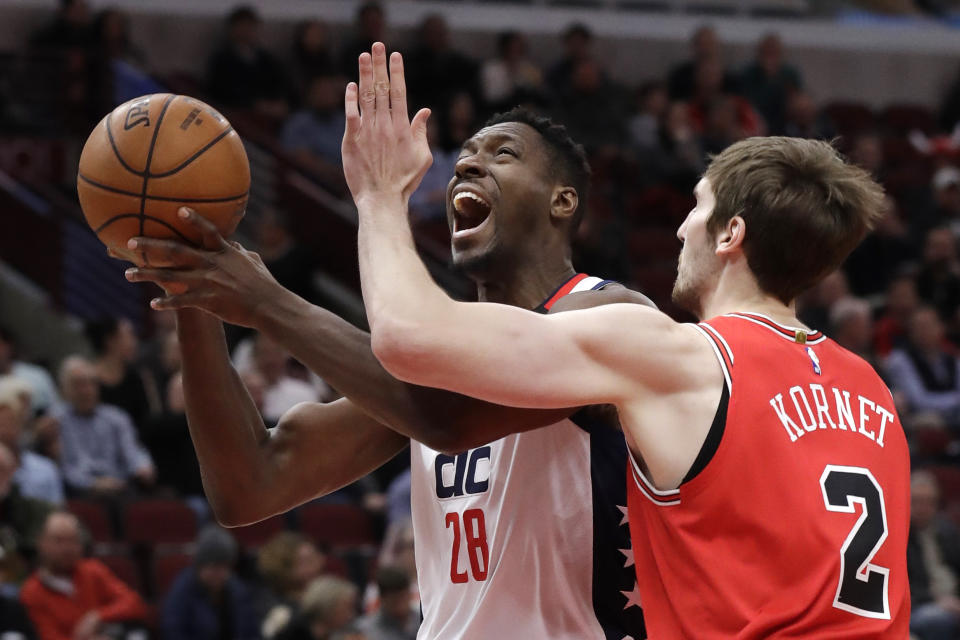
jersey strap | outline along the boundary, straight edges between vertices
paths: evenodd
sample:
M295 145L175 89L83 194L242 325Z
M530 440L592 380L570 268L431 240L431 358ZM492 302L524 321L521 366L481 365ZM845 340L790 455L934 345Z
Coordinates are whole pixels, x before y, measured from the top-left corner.
M579 273L571 278L559 287L542 303L534 310L544 313L550 310L557 301L568 294L577 292L602 289L604 287L615 282L588 275L584 273Z
M808 330L804 328L781 325L769 317L765 315L753 312L748 313L744 312L725 314L729 317L734 317L749 321L766 328L786 339L802 344L817 344L824 341L826 337L822 332L814 330Z

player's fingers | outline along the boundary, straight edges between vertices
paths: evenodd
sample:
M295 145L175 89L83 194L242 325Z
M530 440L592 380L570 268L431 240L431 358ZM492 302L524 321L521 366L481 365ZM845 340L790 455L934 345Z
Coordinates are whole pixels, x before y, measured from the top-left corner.
M360 55L358 63L359 69L359 100L361 117L372 123L373 120L376 99L374 90L373 69L372 57L369 53L365 52Z
M361 121L358 100L358 87L356 83L350 82L347 86L345 92L345 114L346 120L345 137L352 137L356 135L360 128Z
M202 247L207 250L214 251L219 251L225 249L227 245L226 242L214 224L188 207L181 207L178 211L178 216L200 232L202 240Z
M378 118L381 122L386 122L389 117L390 83L387 67L386 50L385 45L380 42L375 42L372 48L372 53L373 75L375 95L375 106Z
M205 272L198 270L188 270L161 268L139 267L133 267L125 270L125 276L128 281L133 282L152 282L162 286L173 283L181 283L186 285L197 284L205 279Z
M126 243L129 250L136 251L145 264L154 267L165 267L186 269L203 267L209 264L209 258L205 252L178 241L141 237L133 237Z
M209 294L198 292L188 292L183 294L169 295L162 297L154 298L150 303L151 308L155 310L173 310L192 307L204 309L204 302L210 299Z
M390 57L390 93L391 113L393 122L396 127L407 126L408 120L405 78L402 55L398 52L393 52Z

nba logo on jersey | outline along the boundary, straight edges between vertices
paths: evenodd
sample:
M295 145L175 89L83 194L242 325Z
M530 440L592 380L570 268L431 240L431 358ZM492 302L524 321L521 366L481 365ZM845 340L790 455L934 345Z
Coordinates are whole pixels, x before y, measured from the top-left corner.
M821 375L821 371L820 362L818 357L812 348L809 346L805 349L812 362L814 371L817 375Z

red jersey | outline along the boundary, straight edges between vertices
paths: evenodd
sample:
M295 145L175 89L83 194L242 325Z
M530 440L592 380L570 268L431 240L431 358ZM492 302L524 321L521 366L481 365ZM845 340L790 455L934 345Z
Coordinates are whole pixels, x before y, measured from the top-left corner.
M740 313L718 317L695 326L712 345L722 366L726 385L720 407L700 457L714 453L704 465L700 459L677 490L656 490L633 459L627 472L629 517L640 595L649 637L659 640L752 638L907 638L910 610L906 555L909 520L909 457L906 440L889 390L869 365L824 336L778 325L763 315Z

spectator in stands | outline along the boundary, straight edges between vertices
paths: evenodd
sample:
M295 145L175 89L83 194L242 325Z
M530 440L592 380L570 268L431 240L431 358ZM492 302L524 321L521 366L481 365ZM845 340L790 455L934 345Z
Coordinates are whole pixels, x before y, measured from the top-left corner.
M187 568L177 577L164 601L161 616L161 624L165 640L218 640L223 637L233 640L252 640L260 638L259 623L249 587L234 575L233 568L237 559L237 544L228 532L215 526L208 526L198 535L193 565Z
M301 613L284 629L277 636L278 640L332 640L336 633L352 631L357 614L357 589L355 585L341 578L330 576L323 576L313 581L305 592L301 602Z
M197 457L191 438L186 417L181 374L176 372L168 381L165 396L165 413L152 417L143 431L143 442L155 464L157 477L156 484L161 488L173 491L175 495L185 498L198 514L198 520L203 521L208 514Z
M129 16L116 8L108 8L99 12L94 20L89 52L91 73L91 96L99 114L109 111L116 105L146 94L159 92L167 90L150 76L145 54L131 42Z
M23 436L24 428L29 418L29 401L24 402L21 391L25 389L29 396L29 387L16 377L0 378L0 443L4 444L14 456L16 471L14 475L14 482L22 495L54 504L62 504L64 500L63 483L60 473L53 461L30 450L23 446Z
M850 153L850 158L852 162L871 173L875 179L882 182L886 174L886 170L882 138L878 133L869 131L860 134L854 139Z
M410 578L404 570L394 566L381 566L377 572L376 580L379 593L380 605L377 611L362 618L356 626L366 634L367 640L415 640L420 623L420 612L412 607L411 600Z
M497 35L497 56L485 62L481 69L481 81L483 98L488 108L495 111L506 110L515 105L533 103L542 104L545 100L542 70L528 57L528 48L526 38L518 31L507 31Z
M29 384L30 388L32 412L36 414L46 412L59 401L59 396L54 382L47 370L39 366L19 360L17 350L17 342L12 332L8 328L0 327L0 376L12 375L23 380Z
M598 62L590 58L579 61L573 68L567 89L561 92L557 112L557 120L565 124L571 135L589 151L594 152L606 147L619 147L627 137L628 106L626 96L620 87L607 79Z
M646 152L639 155L641 173L647 176L652 183L665 183L686 194L691 190L704 170L706 157L700 141L691 123L688 105L683 102L673 102L668 107L659 124L657 138L657 146Z
M774 32L764 36L758 44L754 61L746 67L739 81L739 87L743 94L766 120L767 130L772 134L781 134L784 130L788 99L791 94L803 88L802 78L798 69L783 60L783 45L779 35Z
M143 372L144 379L152 379L157 390L165 389L170 377L180 369L181 363L179 345L176 336L176 316L174 311L165 310L151 312L150 317L153 325L152 332L149 338L141 343L136 369ZM166 410L161 405L160 410Z
M243 369L238 368L240 376L254 404L262 416L264 415L265 399L265 395L267 383L263 375L255 368L251 367ZM268 426L271 423L267 422Z
M345 127L345 118L343 108L343 95L346 82L341 76L315 76L308 84L304 108L291 115L284 125L281 134L281 142L284 148L328 185L343 190L340 149Z
M257 562L258 569L266 584L267 590L263 598L262 610L264 611L262 632L265 638L272 638L299 613L299 605L305 591L311 582L323 574L326 564L326 557L311 540L297 533L286 531L278 534L259 550Z
M4 640L39 640L35 630L25 609L14 595L0 594L0 621L2 621L4 631L0 638Z
M738 110L740 105L738 97L730 95L721 95L710 100L699 107L703 109L703 127L701 133L701 142L704 152L710 155L716 155L732 144L748 136L739 116Z
M24 496L14 482L14 472L16 468L16 460L10 449L5 444L0 444L0 538L3 542L2 547L5 554L15 555L26 562L32 561L37 547L38 539L47 516L54 509L53 505L40 500Z
M316 402L327 397L328 391L322 399L318 390L306 382L290 376L288 372L289 353L264 334L258 334L255 339L253 350L253 365L264 378L266 385L264 396L264 417L274 423L288 410L300 402Z
M67 487L78 494L113 495L132 488L130 481L137 481L145 485L151 485L155 478L155 470L149 455L138 441L135 429L128 415L122 409L100 403L97 372L90 362L80 356L71 356L62 363L60 375L61 386L66 405L57 409L54 415L59 421L62 452L61 463Z
M668 84L671 100L690 100L694 98L698 82L697 77L701 74L700 67L707 63L720 67L720 88L724 91L733 91L736 85L736 80L733 75L728 72L724 71L720 47L720 43L715 30L711 25L698 27L691 39L691 48L692 58L674 67L669 74Z
M308 88L310 81L319 76L333 76L338 75L338 68L330 46L327 23L314 19L303 21L297 25L293 47L293 79L299 99L303 101L308 92Z
M959 72L947 90L946 95L940 109L940 125L941 129L948 132L953 131L960 123L960 72Z
M411 517L411 473L409 467L396 476L390 483L387 490L387 509L388 525L397 522L409 521Z
M427 124L427 137L433 160L415 192L411 195L409 203L410 213L413 219L418 222L436 220L446 220L446 193L450 178L454 173L456 162L460 154L459 148L447 149L441 144L439 125L436 119L430 119Z
M635 147L640 153L645 153L659 146L659 134L660 124L663 120L670 106L666 85L662 82L656 81L644 83L637 91L637 111L630 119L628 125L631 145Z
M818 111L813 98L807 91L797 90L788 94L785 112L785 120L783 126L783 136L830 140L836 135L835 129L826 113Z
M933 193L935 207L933 217L937 224L949 226L955 237L960 239L960 171L957 167L947 165L937 170L933 177L931 185Z
M875 355L873 351L873 315L870 303L863 299L852 297L845 297L834 303L830 310L830 324L828 333L839 345L864 359L874 367L878 369Z
M411 591L410 596L410 601L415 608L419 608L419 597L412 521L408 519L392 520L387 528L377 561L378 566L390 566L398 568L404 571L408 577ZM371 612L376 610L380 601L379 588L375 580L369 583L364 594L364 607L365 611Z
M911 524L907 552L907 561L912 605L910 631L922 640L953 640L960 629L960 553L960 531L940 513L940 491L935 475L925 470L913 472L911 479Z
M477 114L474 100L468 92L460 92L452 96L443 111L440 120L443 128L440 137L440 144L446 151L454 151L459 155L462 145L476 130L476 124Z
M269 272L282 286L311 302L317 302L319 294L314 283L314 277L320 266L316 254L299 243L291 229L289 216L282 210L266 206L254 220L254 235L257 250Z
M358 7L356 15L356 27L353 35L342 47L339 58L342 75L353 78L357 72L357 61L360 53L369 52L375 42L382 42L388 44L386 29L386 17L382 5L378 2L365 2Z
M957 255L957 241L949 227L936 227L927 233L923 249L922 262L917 281L917 290L922 300L935 307L944 320L950 321L960 306L960 262Z
M932 307L919 307L910 317L908 327L908 340L905 348L893 350L886 362L886 370L893 388L904 394L912 412L934 411L941 414L952 428L960 427L960 370L957 358L945 348L945 332L943 322Z
M706 137L711 137L720 141L727 138L735 140L763 134L764 130L762 121L757 113L745 99L724 88L724 72L719 58L707 58L697 63L690 109L690 119L695 129ZM718 153L722 147L713 152Z
M572 80L575 68L580 62L593 59L593 34L587 26L581 23L576 23L569 26L565 31L562 38L564 53L563 57L549 69L547 76L547 86L558 95L567 91Z
M228 108L251 109L273 121L281 121L288 113L288 89L286 77L282 66L274 56L261 46L260 39L261 20L254 9L244 6L233 10L227 18L227 40L212 56L209 62L208 80L211 97L220 105Z
M887 286L885 299L886 303L883 311L875 323L874 336L874 345L875 351L879 357L886 357L895 348L906 348L906 337L909 318L919 305L919 298L917 294L915 281L913 276L905 274L894 278Z
M74 515L65 511L55 511L47 517L39 543L39 567L27 581L21 592L21 600L26 607L41 640L98 640L142 637L142 626L149 612L140 596L113 574L105 565L94 559L83 559L83 543L80 524Z
M128 414L138 428L143 427L150 415L160 412L159 394L154 380L134 364L138 355L138 340L132 323L126 318L111 317L88 323L85 332L94 352L94 363L100 387L99 392L101 402L121 408Z
M476 103L480 97L479 84L479 66L472 58L456 50L451 46L448 25L441 14L431 14L424 19L419 28L415 46L405 60L407 87L413 104L439 109L456 93L467 92Z
M798 303L798 316L808 327L820 328L829 326L829 315L831 307L839 300L850 295L850 290L846 276L840 269L830 274L813 288L799 298Z
M859 295L870 295L880 293L891 279L903 269L904 265L912 260L915 254L915 250L910 240L909 229L901 218L897 202L887 195L884 199L884 212L882 217L878 220L874 229L849 256L844 266L852 290Z
M90 19L89 8L86 0L60 0L58 13L53 21L43 27L32 36L31 43L35 47L46 50L56 50L86 47L90 40Z

